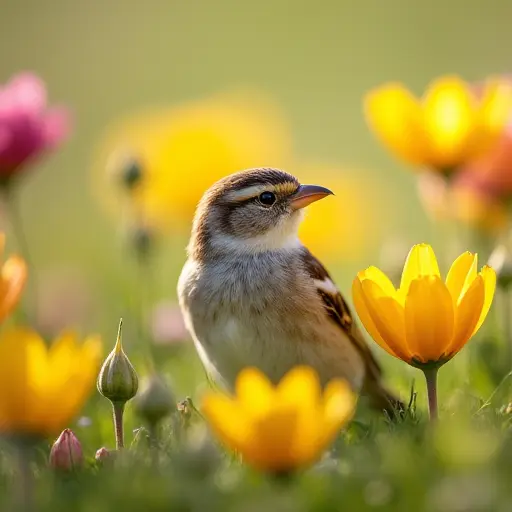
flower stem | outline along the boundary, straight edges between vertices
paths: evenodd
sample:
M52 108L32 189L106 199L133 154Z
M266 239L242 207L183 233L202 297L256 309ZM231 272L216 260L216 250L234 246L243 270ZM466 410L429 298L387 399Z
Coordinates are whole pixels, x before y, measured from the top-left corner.
M118 450L124 448L124 436L123 421L125 402L112 402L113 408L113 418L115 431L116 443L116 449Z
M34 492L34 479L30 465L31 456L30 449L22 443L17 443L16 449L18 460L18 467L17 498L18 504L16 509L25 512L30 512L34 510L34 500L33 496Z
M8 185L3 189L4 201L8 210L9 219L12 231L17 241L18 248L29 269L30 275L29 284L32 288L32 299L27 308L26 314L30 317L30 309L34 315L38 299L38 289L36 272L26 234L23 219L19 209L18 202L14 192Z
M423 372L425 376L427 386L428 400L430 420L433 421L437 420L438 416L437 389L437 380L438 368L425 368Z
M502 326L504 335L506 360L507 370L508 372L512 367L512 324L510 320L510 315L512 311L512 301L511 290L507 289L503 289L501 294L502 310Z

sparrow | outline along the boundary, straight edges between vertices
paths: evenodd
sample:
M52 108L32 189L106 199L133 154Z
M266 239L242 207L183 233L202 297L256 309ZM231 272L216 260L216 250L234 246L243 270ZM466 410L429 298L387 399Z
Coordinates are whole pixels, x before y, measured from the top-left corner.
M218 181L205 192L196 209L190 241L187 248L188 257L178 281L178 295L185 322L199 356L208 374L215 380L232 389L240 370L248 366L258 367L276 384L293 366L307 365L315 369L323 386L332 378L344 378L355 391L365 393L374 407L394 414L401 403L389 393L382 383L380 366L368 346L348 306L324 266L299 240L298 231L307 205L333 194L329 189L314 185L301 185L294 176L275 168L255 168L233 174Z

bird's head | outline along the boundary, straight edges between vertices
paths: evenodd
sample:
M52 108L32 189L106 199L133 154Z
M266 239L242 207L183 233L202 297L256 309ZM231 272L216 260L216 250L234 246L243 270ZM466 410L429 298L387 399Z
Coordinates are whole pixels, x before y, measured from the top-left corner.
M228 253L237 254L280 250L299 246L297 233L302 216L302 208L333 193L329 189L315 185L301 185L295 177L281 170L269 168L258 168L235 173L220 180L207 190L200 201L196 211L189 251L192 256L200 259L208 256Z

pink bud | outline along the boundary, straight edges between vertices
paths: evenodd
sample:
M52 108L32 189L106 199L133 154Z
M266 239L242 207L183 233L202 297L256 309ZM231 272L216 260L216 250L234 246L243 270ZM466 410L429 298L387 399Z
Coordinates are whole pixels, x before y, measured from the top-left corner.
M70 429L65 429L60 435L53 445L50 454L50 464L54 469L66 471L71 471L79 467L83 464L83 454L80 442L75 435Z
M100 462L104 462L111 458L113 456L113 452L104 447L102 447L96 451L95 458L96 461Z

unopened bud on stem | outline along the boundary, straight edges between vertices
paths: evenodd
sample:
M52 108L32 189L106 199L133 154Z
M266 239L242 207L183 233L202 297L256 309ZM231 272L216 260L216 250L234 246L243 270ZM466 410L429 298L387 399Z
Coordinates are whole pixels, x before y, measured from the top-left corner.
M51 467L57 470L68 471L72 471L82 466L83 464L83 454L81 444L73 432L69 429L65 429L60 435L53 445L50 454L50 463Z
M136 395L138 388L138 378L136 372L122 348L122 319L121 319L118 332L117 340L114 348L105 361L100 371L97 384L98 389L100 393L112 402L114 423L116 439L116 449L124 448L123 418L125 403Z
M176 409L176 404L174 396L164 380L160 375L153 374L143 380L141 387L141 391L135 401L136 413L147 422L149 426L154 427L166 416Z
M114 348L108 356L103 365L100 371L97 383L98 390L101 394L112 402L124 403L131 399L136 395L138 387L138 378L136 372L125 353L122 347L122 319L120 320L117 340Z

